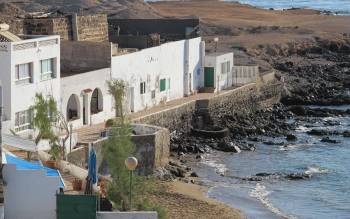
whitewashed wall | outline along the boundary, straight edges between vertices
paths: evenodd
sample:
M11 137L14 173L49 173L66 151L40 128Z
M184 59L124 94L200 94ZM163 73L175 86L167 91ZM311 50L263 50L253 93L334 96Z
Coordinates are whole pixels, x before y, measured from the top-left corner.
M193 74L197 75L198 73L202 74L201 66L202 50L201 38L196 38L194 39L177 41L163 44L157 47L150 48L128 54L112 57L112 77L115 79L124 79L128 84L128 86L134 88L134 103L133 105L134 111L137 111L157 105L162 102L182 98L189 91L190 83L192 88L196 87L196 83L192 82L198 77L193 77ZM170 79L170 89L160 93L159 80L164 78L165 79ZM140 82L146 82L146 94L140 94ZM152 91L155 90L155 98L152 98ZM189 77L190 72L192 74L191 83ZM129 96L129 105L132 105L131 101Z
M214 67L214 77L215 91L218 91L231 87L233 83L232 79L234 63L234 54L232 53L218 54L213 53L215 54L209 54L205 56L205 67ZM227 73L222 74L221 71L221 64L228 61L230 62L230 71ZM204 82L204 77L203 80Z
M83 126L83 106L84 90L88 89L92 90L91 91L88 96L88 104L90 107L92 93L97 87L101 90L103 98L103 111L96 114L88 114L87 124L96 124L101 123L114 116L114 110L112 104L112 96L108 92L106 81L110 80L110 68L107 68L98 70L61 78L61 98L62 106L61 110L67 119L67 107L70 96L73 94L77 95L79 100L80 118L70 122L73 124L73 128L78 128ZM86 110L90 113L90 109Z
M4 201L5 219L56 219L56 192L59 191L60 181L60 177L47 177L45 171L35 170L16 170L16 166L11 164L5 164L3 168L3 177L6 184L4 187Z
M10 126L13 130L15 122L15 113L21 111L28 110L33 105L36 93L41 93L45 96L52 95L60 106L60 45L59 36L49 36L47 37L42 37L10 43L0 43L0 45L7 45L7 50L0 50L0 59L1 79L4 85L4 108L5 120L10 120ZM21 64L28 63L33 62L33 68L32 77L33 83L25 84L15 84L15 64ZM40 78L41 67L40 60L48 59L52 58L56 58L55 70L56 78L43 81ZM24 44L34 42L35 46L31 48L27 48L19 50L14 50L15 45ZM56 40L57 44L43 45L39 42L47 41L51 40Z
M257 66L235 66L235 70L233 76L233 83L236 84L244 84L256 82L256 80L259 74L259 67Z

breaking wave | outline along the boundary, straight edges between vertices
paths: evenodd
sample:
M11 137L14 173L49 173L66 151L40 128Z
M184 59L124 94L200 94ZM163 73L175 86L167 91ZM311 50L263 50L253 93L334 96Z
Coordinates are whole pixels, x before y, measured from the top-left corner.
M257 183L254 189L250 192L250 196L257 199L258 200L267 208L272 212L279 216L283 217L281 218L292 219L296 219L296 217L294 216L288 215L284 213L279 209L274 206L273 205L268 198L268 197L270 193L271 192L267 191L265 186L259 183Z
M225 174L228 170L228 169L225 164L218 163L216 160L208 158L206 158L201 161L201 163L202 163L210 167L213 167L214 168L216 173L220 175L225 175Z

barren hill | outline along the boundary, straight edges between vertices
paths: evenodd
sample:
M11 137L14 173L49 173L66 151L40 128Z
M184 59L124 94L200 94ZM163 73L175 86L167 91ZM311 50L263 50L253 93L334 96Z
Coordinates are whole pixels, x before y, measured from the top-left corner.
M16 8L23 11L28 12L43 12L59 10L63 12L77 12L81 11L95 13L106 13L113 17L124 18L152 18L159 17L159 13L155 10L148 4L141 0L24 0L20 1L16 0L0 0L0 16L13 15L18 15L18 13L14 14L12 8Z

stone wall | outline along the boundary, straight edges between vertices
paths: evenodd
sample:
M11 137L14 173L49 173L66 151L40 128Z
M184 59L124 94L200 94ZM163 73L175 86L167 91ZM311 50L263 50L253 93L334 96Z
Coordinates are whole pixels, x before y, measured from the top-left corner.
M103 14L99 14L95 15L79 16L77 18L78 25L79 41L93 41L97 42L104 41L108 41L108 30L107 15Z
M136 149L136 157L138 158L139 162L137 169L138 172L146 175L151 173L158 168L163 167L167 164L169 160L170 150L170 135L168 130L164 128L148 125L142 124L138 124L135 126L141 126L145 127L149 130L151 129L152 133L137 133L136 135L132 135L131 137ZM68 160L69 162L81 167L86 168L88 156L87 151L87 147L82 147L71 152L73 153L68 154ZM105 174L106 167L106 163L103 157L103 145L107 139L106 137L95 142L93 142L93 146L96 151L97 157L97 168L100 174Z
M103 14L96 14L94 15L68 15L60 17L34 18L26 18L24 21L24 33L30 35L60 35L62 40L73 40L76 33L78 33L76 40L81 41L96 41L94 42L108 41L108 30L107 15Z
M281 93L283 88L282 84L270 75L266 77L266 81L260 78L257 83L253 83L228 91L224 92L209 99L208 100L194 101L157 113L146 116L132 121L136 122L155 125L167 128L171 131L177 130L178 131L189 131L192 121L192 117L196 111L201 108L208 108L210 115L214 120L221 115L229 113L243 113L255 110L264 107L268 107L279 102Z

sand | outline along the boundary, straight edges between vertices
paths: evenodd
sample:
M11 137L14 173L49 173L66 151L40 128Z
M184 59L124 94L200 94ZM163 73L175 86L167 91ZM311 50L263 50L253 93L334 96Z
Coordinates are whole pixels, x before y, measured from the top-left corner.
M234 209L222 203L210 198L206 197L207 192L209 188L193 184L176 181L174 182L160 183L156 192L152 195L151 200L156 203L163 208L166 209L168 218L175 219L242 219L244 218L239 210Z

